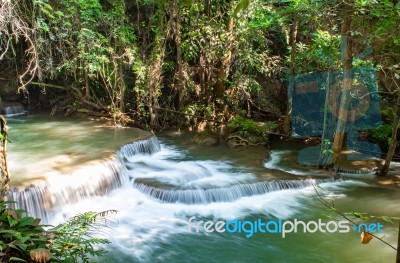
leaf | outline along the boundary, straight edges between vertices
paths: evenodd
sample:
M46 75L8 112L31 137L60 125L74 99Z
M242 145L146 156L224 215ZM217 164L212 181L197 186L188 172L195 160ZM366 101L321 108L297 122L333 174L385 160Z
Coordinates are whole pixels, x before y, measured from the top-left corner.
M19 232L15 231L16 230L0 230L0 234L3 234L1 233L6 234L10 234L14 235Z
M13 209L8 209L8 216L12 217L14 220L18 220L18 217L16 213Z
M361 243L363 244L367 244L371 241L373 237L370 233L363 231L361 234Z
M355 218L360 218L360 220L363 216L363 213L355 212L353 212L353 216L357 217Z
M16 225L18 222L17 220L14 220L12 216L7 216L8 222L11 227Z
M234 15L236 15L240 12L248 7L250 2L249 0L241 0L236 7L234 11Z
M398 220L400 219L396 217L384 216L380 216L382 217L377 217L385 221L386 222L391 223L389 224L393 224L395 223L394 220Z
M34 224L34 218L30 217L23 217L20 221L19 226L23 226L32 225Z
M26 262L26 261L20 258L16 257L12 257L9 259L11 263L11 261L13 261Z
M191 0L183 0L184 5L187 5L185 6L189 8L193 5L193 1Z
M15 241L13 241L13 243L10 243L9 242L8 246L16 250L20 251L19 247L15 246L17 245L12 244L15 243Z

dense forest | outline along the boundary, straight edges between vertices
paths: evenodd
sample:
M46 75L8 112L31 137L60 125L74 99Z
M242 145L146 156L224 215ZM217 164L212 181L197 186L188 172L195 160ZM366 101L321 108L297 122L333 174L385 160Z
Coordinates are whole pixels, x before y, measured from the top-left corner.
M223 1L197 0L152 1L64 0L60 1L42 0L1 1L0 14L2 101L22 101L30 110L47 109L53 114L60 111L69 116L76 113L112 117L117 124L157 129L172 127L182 127L202 131L227 125L235 130L251 134L258 138L255 143L265 139L264 131L289 137L296 124L300 131L311 122L303 116L291 116L294 106L298 89L313 90L312 85L301 88L303 79L309 77L308 83L317 82L328 83L314 88L322 90L327 97L318 110L329 109L322 120L324 133L322 139L330 138L326 149L333 152L333 164L337 161L346 134L349 111L353 104L366 105L377 99L381 121L366 121L371 125L357 124L360 130L368 130L367 137L381 148L391 161L395 153L400 114L399 109L400 94L399 90L400 8L398 1L351 0L347 1ZM371 113L360 105L356 116L364 118ZM326 127L328 114L342 120ZM333 85L341 78L340 89ZM239 137L235 144L240 145L243 138ZM387 173L387 164L382 170L382 175ZM255 122L264 122L261 127Z

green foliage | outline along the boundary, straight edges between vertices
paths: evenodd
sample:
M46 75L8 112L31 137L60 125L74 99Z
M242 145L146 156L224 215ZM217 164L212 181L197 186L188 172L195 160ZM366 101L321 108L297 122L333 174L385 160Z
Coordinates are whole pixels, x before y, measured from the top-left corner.
M381 146L387 147L390 143L390 139L392 134L393 126L392 124L384 124L376 128L371 130L371 137L377 141Z
M110 243L105 239L96 237L103 228L108 226L108 221L107 216L117 212L113 210L102 212L103 213L88 212L75 216L67 222L50 229L48 231L50 237L48 241L52 255L52 260L55 262L77 262L81 260L83 262L89 262L90 257L101 256L104 252L104 251L95 247L97 245Z
M213 119L213 109L211 105L207 105L202 103L194 103L196 104L187 105L181 108L180 112L184 113L184 118L179 120L180 121L179 125L188 126L195 126L203 119L196 118L196 116Z
M11 34L1 33L0 49L9 51L6 57L14 58L16 54L39 53L29 68L38 66L32 73L36 72L40 80L59 82L66 80L66 86L71 85L78 101L82 102L78 106L107 112L110 116L129 111L141 120L163 113L156 108L179 110L189 113L224 121L233 113L251 104L265 112L272 112L281 116L285 106L268 107L275 104L266 89L270 80L282 80L285 67L296 66L292 68L297 73L340 69L342 65L341 50L341 28L345 3L339 0L325 1L282 0L270 1L237 0L233 1L195 1L191 0L173 1L138 0L131 2L120 0L34 0L31 6L17 5L18 13L34 36L34 49L24 50L25 44L6 49ZM396 30L400 22L400 5L394 1L354 0L353 4L352 29L351 33L354 44L354 67L375 67L387 70L390 66L397 65L400 51L400 37ZM298 25L295 61L291 66L289 41L294 25ZM357 56L360 50L371 50L370 55ZM256 98L260 93L264 93L265 102L260 103ZM280 86L272 88L279 95Z
M258 136L262 136L263 132L263 129L255 123L252 119L248 119L243 117L239 115L240 116L236 116L228 123L227 127L238 133L242 135L248 135L253 134Z
M182 108L181 111L182 112L189 115L195 115L205 117L211 117L212 115L212 111L211 106L200 103L195 103L197 104L188 105Z
M241 0L237 5L234 10L234 15L237 15L242 11L248 8L250 3L250 0Z
M266 30L270 29L274 26L278 26L281 22L281 18L277 12L276 12L271 8L264 8L256 10L252 18L249 23L250 26L256 28L260 28Z
M379 144L382 149L387 149L390 143L393 127L393 122L395 113L393 108L389 107L389 105L384 105L387 104L391 104L391 102L387 102L383 101L381 112L383 121L383 124L377 125L377 128L371 129L369 131L371 135L370 135L372 140Z
M297 72L304 72L317 71L323 69L329 69L340 68L341 63L340 44L340 36L336 35L333 35L326 31L320 30L316 30L318 31L312 34L312 40L311 44L297 43L296 48L297 48L296 57Z
M40 220L29 217L21 216L25 211L17 210L13 210L6 207L9 202L0 202L0 258L3 262L10 261L8 262L19 261L27 262L30 258L29 251L42 248L46 248L47 244L47 239L45 235L45 231L42 226L38 225Z
M326 139L325 139L323 144L322 145L322 154L325 155L330 155L334 153L333 149L332 148L332 142L330 140Z
M264 124L264 128L266 131L273 132L278 128L278 124L277 126L276 122L270 121L266 121Z
M105 108L109 106L113 109L121 107L125 93L125 81L122 74L124 65L132 64L136 53L134 43L136 37L125 13L125 1L121 0L114 1L88 0L63 0L51 4L46 0L36 0L35 5L38 10L37 23L39 33L38 50L42 53L43 59L42 65L44 77L55 78L62 76L73 77L77 85L82 85L87 87L85 96L90 99L92 95L101 98L95 101Z
M398 224L397 223L396 221L400 220L400 217L386 216L378 216L372 215L368 213L358 212L343 212L343 215L351 219L364 221L379 220L394 225Z
M231 120L227 125L231 133L237 134L255 143L262 142L268 142L268 133L276 129L277 125L273 122L267 122L263 125L260 125L251 119L244 117L246 111L242 111Z
M108 221L107 216L117 212L112 210L99 213L89 212L82 214L76 216L65 223L49 228L39 224L40 220L28 216L24 216L25 211L21 210L13 210L7 206L12 202L0 202L0 262L47 262L51 257L51 262L62 262L66 263L85 262L89 262L91 257L100 256L105 252L95 247L97 245L110 243L106 239L94 237L99 235L102 229L108 226Z

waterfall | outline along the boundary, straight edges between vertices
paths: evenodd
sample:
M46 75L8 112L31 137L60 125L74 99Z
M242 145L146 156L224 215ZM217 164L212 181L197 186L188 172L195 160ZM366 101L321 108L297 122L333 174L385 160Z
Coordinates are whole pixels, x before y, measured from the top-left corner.
M134 180L133 185L135 188L152 197L167 203L200 204L204 204L218 202L231 202L241 198L256 195L261 195L269 192L288 189L296 189L308 187L315 185L337 181L334 179L307 179L305 180L277 180L267 181L250 184L240 184L229 187L209 189L179 190L166 190L150 186L137 181L139 180Z
M27 114L28 112L22 105L18 104L14 105L10 105L4 106L3 110L5 117L10 117L22 115Z
M148 138L124 145L117 151L115 156L111 159L100 163L87 165L72 173L60 176L49 176L47 180L24 188L12 188L7 199L18 202L11 207L28 211L29 215L40 218L45 223L49 222L53 215L59 211L64 205L73 204L93 196L107 195L112 190L123 187L128 187L164 203L180 203L189 205L230 202L246 197L260 195L279 190L304 188L323 183L334 182L334 179L279 180L256 182L255 177L247 174L236 174L226 169L230 167L225 164L211 161L180 161L163 159L168 151L165 147L159 156L157 152L162 149L155 135ZM158 188L168 186L173 188L166 189Z
M152 136L146 140L142 140L131 143L123 146L118 150L117 155L123 158L125 158L140 154L153 154L159 151L160 151L161 147L156 136Z
M156 137L153 136L148 139L134 142L121 147L117 152L117 156L110 160L101 163L97 165L92 165L79 170L69 175L58 176L21 189L17 187L11 188L8 195L8 200L17 202L10 206L15 209L22 209L28 212L30 216L41 218L43 222L48 222L53 212L63 205L68 204L75 203L91 196L100 195L104 195L115 189L128 184L128 180L127 171L122 159L130 156L134 154L155 152L160 146Z
M88 167L78 171L70 175L57 176L57 178L51 178L46 181L31 185L25 188L14 188L10 189L8 199L16 202L16 204L11 206L15 209L22 209L28 212L30 216L40 218L47 223L52 211L65 204L74 203L94 195L104 195L117 188L122 187L124 178L120 175L122 170L120 164L114 160L110 160L93 167Z

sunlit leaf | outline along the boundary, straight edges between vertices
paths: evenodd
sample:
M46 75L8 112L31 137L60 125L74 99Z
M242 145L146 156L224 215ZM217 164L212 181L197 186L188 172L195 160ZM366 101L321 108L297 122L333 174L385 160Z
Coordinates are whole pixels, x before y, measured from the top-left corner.
M26 261L20 258L16 257L11 257L9 260L10 262L15 261L22 262L26 262Z
M373 237L370 233L363 231L361 234L361 243L363 244L367 244L371 241Z

